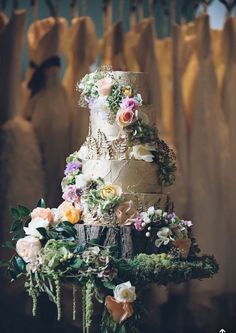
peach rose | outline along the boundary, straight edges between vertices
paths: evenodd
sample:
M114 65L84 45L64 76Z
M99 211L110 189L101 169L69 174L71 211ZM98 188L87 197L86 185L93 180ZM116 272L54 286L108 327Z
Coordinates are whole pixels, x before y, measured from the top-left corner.
M42 208L38 207L34 209L31 213L31 217L32 219L37 218L41 218L46 220L46 219L51 223L53 220L53 212L52 214L51 209L47 208Z
M116 185L115 185L108 183L109 184L105 184L105 185L102 189L100 193L102 198L105 200L107 199L111 199L115 197L120 197L122 193L122 190L120 186Z
M132 223L132 219L134 219L136 218L138 213L136 209L132 200L130 200L122 203L116 208L115 213L117 217L117 224L120 225L128 225Z
M115 298L111 296L107 296L105 299L105 305L110 314L111 314L114 321L120 324L124 321L132 316L134 312L131 304L127 302L120 302L115 299Z
M42 246L41 243L38 238L37 238L33 236L26 236L26 237L19 239L16 244L16 251L21 258L27 263L34 263L36 260L36 258Z
M81 211L77 208L74 207L71 203L64 201L58 208L59 214L64 221L67 221L73 223L71 224L76 224L80 219L81 215Z
M133 122L136 118L137 114L137 112L134 112L130 110L124 110L120 109L117 113L116 117L116 121L119 126L123 128L133 123Z
M99 94L103 96L107 96L110 95L112 88L113 83L111 78L107 77L104 78L97 81L97 89Z

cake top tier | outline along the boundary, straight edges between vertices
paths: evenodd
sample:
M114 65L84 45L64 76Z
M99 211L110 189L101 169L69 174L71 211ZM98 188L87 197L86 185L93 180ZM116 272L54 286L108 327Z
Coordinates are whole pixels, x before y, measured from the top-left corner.
M77 85L77 89L81 92L80 99L80 105L92 109L97 108L102 109L106 108L114 114L116 114L122 101L126 98L133 98L137 101L139 105L148 104L148 82L146 73L138 72L132 72L112 71L102 67L94 72L86 75Z

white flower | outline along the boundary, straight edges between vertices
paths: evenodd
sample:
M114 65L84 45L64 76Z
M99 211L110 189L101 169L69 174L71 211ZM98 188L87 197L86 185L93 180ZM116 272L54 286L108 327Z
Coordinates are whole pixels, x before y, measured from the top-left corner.
M28 235L40 238L40 239L44 238L42 236L37 229L38 228L43 228L47 229L49 225L49 221L48 219L44 219L39 217L32 219L30 223L29 222L28 227L24 227L24 232L25 230L26 235Z
M82 145L78 152L78 158L83 159L81 160L86 159L87 159L89 155L89 150L87 146L86 145Z
M33 265L35 268L35 265L37 261L37 254L38 256L40 250L42 247L41 243L38 238L31 236L26 236L26 237L19 239L16 244L16 251L21 258L27 263L30 263L32 267Z
M154 156L152 153L152 151L155 151L155 147L154 145L144 144L143 145L139 145L133 146L132 153L133 157L138 160L143 160L147 162L152 162L154 158Z
M152 205L151 207L149 207L147 212L149 216L150 215L153 215L155 213L155 209Z
M114 290L114 298L119 302L128 302L130 303L135 301L136 299L135 287L132 286L130 282L130 281L123 283L116 286Z
M78 174L80 175L76 176L76 186L78 189L82 189L86 187L89 181L91 181L91 177L87 175L82 174Z
M108 113L109 111L109 105L107 101L107 96L100 96L90 102L89 104L89 108L90 108L92 112L104 113Z
M167 245L171 239L172 240L173 240L172 235L172 231L167 227L162 227L157 233L157 235L159 239L156 240L155 243L156 246L159 247L163 244L163 245Z
M162 210L160 209L158 209L154 212L158 215L161 216L162 214ZM163 215L164 217L164 214Z
M151 219L149 217L147 212L143 212L140 214L142 219L145 224L147 224L151 222Z

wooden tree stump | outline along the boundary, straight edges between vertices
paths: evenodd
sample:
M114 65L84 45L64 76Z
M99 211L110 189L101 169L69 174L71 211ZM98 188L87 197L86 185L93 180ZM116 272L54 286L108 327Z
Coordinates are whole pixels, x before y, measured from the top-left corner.
M118 251L118 256L124 258L131 258L139 253L156 253L157 249L152 238L155 239L152 236L148 238L146 237L144 232L137 231L133 226L124 226L118 227L114 226L100 226L86 225L80 224L76 226L78 236L78 242L81 244L96 239L99 245L104 246L116 246Z

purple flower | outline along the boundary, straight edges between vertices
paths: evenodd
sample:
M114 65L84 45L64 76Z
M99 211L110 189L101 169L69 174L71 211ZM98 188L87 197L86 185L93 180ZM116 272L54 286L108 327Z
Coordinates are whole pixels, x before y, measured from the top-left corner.
M77 161L79 162L69 162L66 166L66 170L65 168L64 174L67 175L81 169L82 165L81 162Z
M142 215L138 215L134 223L135 228L137 231L141 231L145 228L142 226L143 221L142 217L140 216Z
M170 212L167 216L169 219L176 218L176 215L173 211L171 214Z
M193 225L192 221L183 220L181 221L185 226L190 227Z
M63 197L64 200L73 203L78 203L80 200L81 191L76 188L76 185L68 185L65 189L62 197Z
M126 97L122 102L120 105L121 109L124 110L130 111L134 112L137 108L139 105L138 101L136 99L132 98Z

